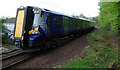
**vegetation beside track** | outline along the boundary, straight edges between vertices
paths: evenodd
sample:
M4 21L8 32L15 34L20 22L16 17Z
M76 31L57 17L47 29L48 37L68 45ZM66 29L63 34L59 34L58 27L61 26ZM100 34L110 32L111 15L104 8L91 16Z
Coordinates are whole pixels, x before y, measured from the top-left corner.
M97 22L98 22L97 31L94 32L89 34L88 36L89 46L86 46L85 48L85 52L84 52L86 56L84 58L82 57L78 57L76 61L73 61L68 65L63 68L117 68L119 66L118 59L118 40L120 40L120 36L118 36L118 31L119 33L118 29L120 25L119 26L120 20L120 16L119 12L120 8L119 4L120 2L100 2L99 4L100 8L100 12L99 16L94 20Z
M7 20L8 20L8 17L3 17L1 18L0 19L0 24L1 30L0 28L0 33L4 33L2 35L2 44L8 43L7 42L7 38L8 38L7 34L9 31L5 25L2 24Z
M10 44L10 41L13 41L9 39L9 37L8 37L8 32L10 32L10 30L7 29L7 27L3 24L6 21L10 19L10 20L15 18L2 17L0 18L0 33L2 34L0 35L0 40L3 40L1 41L2 42L2 47L9 49L9 50L13 50L18 48L15 47L14 45ZM10 41L9 41L10 40Z
M13 45L10 46L10 45L7 46L3 44L2 46L5 48L6 48L10 50L19 49Z

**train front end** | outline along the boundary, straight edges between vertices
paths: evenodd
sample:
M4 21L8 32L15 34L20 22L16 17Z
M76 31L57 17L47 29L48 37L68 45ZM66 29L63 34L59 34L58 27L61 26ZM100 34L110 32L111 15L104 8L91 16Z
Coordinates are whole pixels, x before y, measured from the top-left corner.
M44 39L43 38L44 37L40 35L43 35L42 31L39 29L41 29L39 25L40 21L41 14L41 10L39 8L27 6L28 7L21 7L17 9L17 13L15 25L14 32L14 39L15 45L23 49L35 48L37 45L40 39ZM39 37L43 37L41 38ZM39 44L40 46L40 43Z

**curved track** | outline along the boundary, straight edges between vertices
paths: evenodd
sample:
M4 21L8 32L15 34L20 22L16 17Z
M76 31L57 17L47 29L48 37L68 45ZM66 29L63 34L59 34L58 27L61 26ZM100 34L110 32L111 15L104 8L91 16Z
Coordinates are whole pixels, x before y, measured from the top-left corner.
M17 68L51 68L56 67L60 68L63 67L68 64L73 60L76 60L77 57L75 57L79 55L81 58L87 56L83 53L84 51L84 46L87 46L88 45L87 38L88 34L85 34L80 36L73 36L69 38L64 39L58 42L60 43L53 47L57 47L55 48L51 48L44 51L39 52L41 53L36 53L34 54L38 54L38 55L32 58L21 63L17 64L14 66L10 67L10 69ZM84 56L81 56L82 55Z
M28 53L24 53L22 50L21 52L19 52L15 54L2 58L2 69L6 69L16 64L28 59L32 57L31 56L30 57Z
M1 60L3 60L2 63L3 63L2 68L4 69L13 67L14 69L13 64L16 68L18 64L19 65L20 64L25 65L23 61L29 62L25 60L27 60L30 59L31 60L33 61L34 60L29 58L33 58L34 56L35 58L39 57L40 56L42 56L38 59L42 58L43 59L38 61L41 61L38 63L43 64L41 63L45 61L46 62L51 58L49 58L46 56L45 58L41 57L47 55L51 57L51 56L55 57L55 58L52 58L52 61L53 59L56 60L56 57L57 55L56 54L58 54L59 56L59 57L62 56L63 57L65 55L66 56L68 55L65 54L63 55L64 52L67 52L67 50L70 54L71 50L76 49L75 48L75 46L72 47L73 46L68 46L69 48L70 49L64 49L68 47L61 47L63 51L59 50L60 48L59 46L59 49L56 49L56 51L58 53L55 54L54 55L54 56L49 54L49 55L45 53L53 53L51 52L50 52L50 50L47 50L47 52L44 51L42 52L32 54L24 53L23 52L17 53L13 55L6 57ZM72 36L69 38L65 38L62 40L58 42L60 43L54 46L55 47L60 45L61 46L65 44L66 43L67 43L76 38L78 37L76 36ZM51 51L53 51L54 53L55 50L54 51L52 49ZM83 40L85 39L80 38ZM36 57L35 57L36 55L38 57ZM62 54L62 55L60 55L59 54ZM51 62L54 63L53 61ZM33 66L34 68L34 65ZM71 49L70 48L71 47Z

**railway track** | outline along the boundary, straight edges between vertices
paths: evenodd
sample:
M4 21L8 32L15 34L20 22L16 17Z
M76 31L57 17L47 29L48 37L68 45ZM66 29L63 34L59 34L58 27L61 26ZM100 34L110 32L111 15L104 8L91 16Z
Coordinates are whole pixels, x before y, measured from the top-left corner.
M24 61L41 54L45 52L46 51L41 51L38 55L37 52L35 56L35 53L34 55L26 53L25 54L22 50L21 52L19 52L15 54L5 57L2 59L2 69L6 69L12 67L17 64ZM59 41L59 44L55 45L55 48L57 46L61 46L68 42L69 42L74 39L80 36L72 36L72 37L64 39ZM54 48L54 47L53 46L53 48Z
M25 53L21 51L21 52L11 55L10 55L6 57L2 58L2 69L6 69L14 65L26 60L32 57L33 56L31 56L27 53Z
M75 60L75 57L79 55L79 53L84 52L82 51L84 47L82 47L88 45L88 43L86 37L88 35L84 34L82 35L76 35L76 36L74 35L64 38L61 39L56 41L55 43L56 43L54 46L44 51L45 50L38 52L40 53L37 53L33 54L37 56L34 56L30 59L21 63L17 64L14 66L10 67L10 69L17 68L50 68L55 66L58 67L62 67L67 64L71 61L71 59ZM80 39L77 39L78 38Z
M22 50L18 49L16 50L12 50L11 52L3 53L2 54L2 58L5 59L14 55L17 53L22 52Z
M7 69L14 66L15 65L24 61L41 54L44 53L45 51L42 51L35 54L33 55L29 53L26 53L24 51L21 51L15 54L13 54L5 57L6 57L2 58L2 69ZM67 39L65 40L65 39L61 40L60 43L57 46L63 45L65 43L66 40L69 40ZM51 49L55 47L52 47ZM61 42L62 41L62 42ZM55 45L56 46L56 45Z

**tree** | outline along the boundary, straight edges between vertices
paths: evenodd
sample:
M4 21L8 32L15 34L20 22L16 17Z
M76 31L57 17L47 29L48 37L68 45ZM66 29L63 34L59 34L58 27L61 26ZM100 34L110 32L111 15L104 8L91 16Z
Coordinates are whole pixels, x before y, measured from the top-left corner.
M5 25L2 24L7 20L9 19L7 17L4 17L0 18L0 20L1 24L0 22L0 28L3 28L1 29L0 29L0 33L4 33L4 35L2 35L2 42L3 44L7 43L8 34L7 36L7 34L9 31Z
M8 17L4 17L4 16L0 18L0 22L3 24L7 19L8 21Z
M74 15L74 14L71 16L76 17L88 19L85 15L84 17L84 14L81 13L78 17L78 15Z
M120 16L119 12L120 8L120 2L101 2L99 3L100 9L100 13L99 18L101 25L101 26L106 28L110 31L116 33L114 34L118 33L118 27L120 24L119 25L120 21L120 17L118 16Z
M78 16L82 18L88 19L85 15L84 17L84 13L83 15L82 13Z

